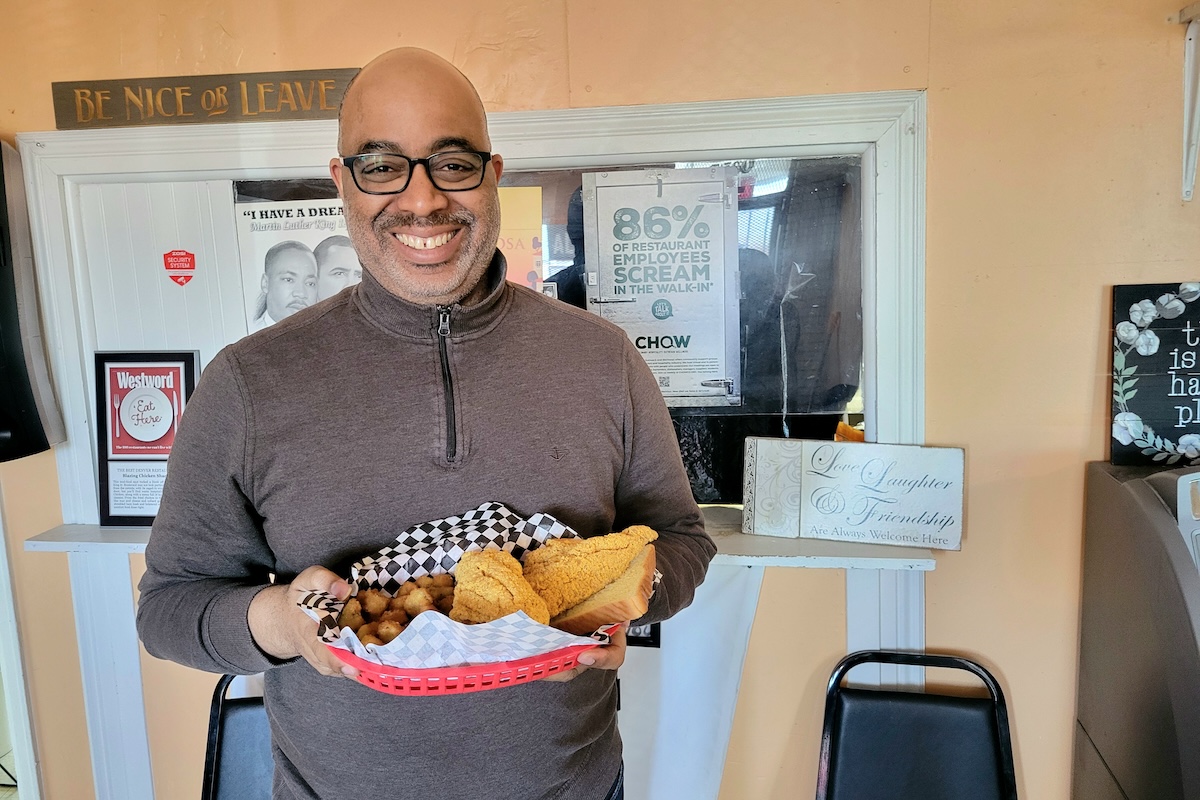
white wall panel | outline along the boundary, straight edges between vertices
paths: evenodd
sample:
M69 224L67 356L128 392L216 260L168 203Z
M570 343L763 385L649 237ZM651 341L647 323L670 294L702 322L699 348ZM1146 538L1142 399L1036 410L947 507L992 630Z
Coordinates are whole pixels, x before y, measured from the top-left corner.
M182 183L111 183L85 184L79 187L79 221L83 242L82 249L90 298L84 297L95 321L94 346L96 350L200 350L202 365L207 363L221 347L243 336L247 331L234 220L232 185L229 180ZM183 287L170 280L164 267L163 254L180 248L197 256L194 277Z

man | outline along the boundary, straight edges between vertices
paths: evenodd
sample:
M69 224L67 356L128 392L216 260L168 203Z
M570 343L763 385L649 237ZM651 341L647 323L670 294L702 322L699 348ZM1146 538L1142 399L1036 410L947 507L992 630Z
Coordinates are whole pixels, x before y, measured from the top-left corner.
M358 283L362 276L362 268L350 239L340 234L324 238L314 249L318 273L317 282L317 300L321 301L333 296L346 287Z
M261 291L255 315L250 325L251 332L261 330L315 303L317 290L317 263L312 251L303 243L295 241L283 241L271 247L264 258L264 271L261 281Z
M574 249L573 263L547 279L546 283L555 283L557 287L557 299L580 308L587 309L586 284L586 245L583 215L582 188L578 188L571 196L568 202L566 231Z
M378 550L410 525L457 514L495 499L524 517L545 510L589 537L639 523L654 527L661 580L644 621L667 618L689 603L715 551L689 490L667 410L648 369L622 331L596 317L504 281L504 257L498 252L500 156L491 154L483 107L471 84L447 62L425 51L401 48L366 65L345 95L340 117L339 156L329 167L342 195L349 234L365 270L359 286L222 351L206 369L182 422L149 546L138 614L139 631L150 653L209 671L263 672L275 754L275 800L347 800L443 797L458 800L602 800L621 797L621 747L616 725L615 669L624 661L625 635L580 656L582 667L562 676L494 690L438 697L397 697L367 689L316 639L316 625L295 606L312 589L348 595L342 577L354 560Z

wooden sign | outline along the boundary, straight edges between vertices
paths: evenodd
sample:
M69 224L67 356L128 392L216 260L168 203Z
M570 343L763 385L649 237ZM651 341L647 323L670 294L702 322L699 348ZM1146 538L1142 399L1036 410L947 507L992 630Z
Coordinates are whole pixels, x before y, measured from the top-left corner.
M1111 462L1120 465L1200 465L1200 302L1200 281L1168 284L1118 285L1113 288L1113 326Z
M747 533L955 550L961 548L964 488L964 450L957 448L747 437L743 531Z
M152 78L121 80L54 82L52 88L56 126L60 130L156 125L336 118L342 96L358 69L323 70Z
M964 490L964 450L955 448L845 442L807 442L804 450L800 537L954 550L961 549Z

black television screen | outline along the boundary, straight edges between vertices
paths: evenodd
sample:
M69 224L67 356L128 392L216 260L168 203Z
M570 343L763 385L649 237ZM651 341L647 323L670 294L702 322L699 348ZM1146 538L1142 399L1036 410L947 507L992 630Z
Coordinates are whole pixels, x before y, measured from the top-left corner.
M19 185L18 162L14 151L7 144L0 143L4 152L0 164L0 461L7 461L47 450L49 445L31 385L19 319L16 269L18 256L14 236L18 235L17 214L26 214L22 193L15 190ZM21 207L16 207L18 197L22 200Z

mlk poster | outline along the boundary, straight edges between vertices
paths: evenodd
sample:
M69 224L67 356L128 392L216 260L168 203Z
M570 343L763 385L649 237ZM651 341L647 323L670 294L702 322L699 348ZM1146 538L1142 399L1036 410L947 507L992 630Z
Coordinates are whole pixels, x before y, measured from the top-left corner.
M238 202L235 207L248 333L261 330L360 281L362 269L348 237L340 199Z
M624 329L651 369L669 405L733 405L740 395L739 317L736 285L737 255L737 190L735 172L730 166L689 169L652 169L583 175L589 308Z
M197 352L101 352L95 354L95 368L101 525L150 525L157 513L167 469L167 462L182 415L196 383L199 357Z
M272 201L252 201L235 203L248 334L261 330L360 281L363 269L348 237L340 198ZM542 239L542 191L540 187L500 187L501 223L498 246L507 258L509 281L537 289L543 274Z

